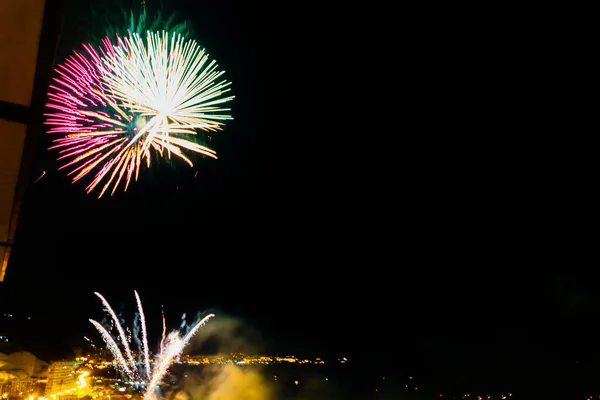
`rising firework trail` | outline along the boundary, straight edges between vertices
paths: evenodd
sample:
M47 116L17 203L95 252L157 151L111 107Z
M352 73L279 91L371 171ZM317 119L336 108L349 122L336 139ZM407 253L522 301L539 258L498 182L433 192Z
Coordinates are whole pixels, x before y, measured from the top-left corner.
M230 109L220 107L235 97L226 95L230 90L230 83L222 78L224 71L219 71L217 63L194 41L176 33L147 31L144 36L134 32L116 39L104 38L101 46L83 45L84 52L76 52L57 67L48 95L45 123L49 128L48 133L56 136L50 149L58 150L58 160L64 163L59 169L67 168L74 183L87 176L93 177L86 188L88 194L98 186L100 198L109 189L112 196L120 185L127 190L132 180L137 180L142 167L150 168L152 158L167 158L176 157L193 167L189 153L217 159L216 152L204 145L201 133L221 131L226 120L231 120Z
M99 293L95 292L94 294L100 298L106 310L112 318L113 321L118 331L120 340L124 347L126 356L129 363L129 367L134 368L136 364L129 346L129 342L126 337L124 330L120 323L119 319L105 298Z
M144 364L146 371L146 375L147 379L150 379L151 373L150 369L149 356L149 352L147 336L145 317L143 310L142 303L137 291L134 291L139 312L139 316L142 330L142 343L143 349L142 349L144 356Z
M136 381L137 379L134 373L130 368L126 360L125 360L119 347L108 331L98 322L90 319L90 321L97 329L100 333L108 348L114 356L117 363L122 372L126 374L130 379Z
M95 320L90 319L91 323L96 327L115 359L116 364L119 370L133 381L140 381L146 383L146 390L144 394L144 400L155 400L157 396L155 389L161 384L168 370L173 359L179 357L190 340L197 332L215 314L209 314L193 326L183 337L179 331L173 331L167 335L165 328L162 335L160 352L154 356L154 364L151 368L146 333L146 324L141 301L138 294L134 291L142 327L142 347L141 352L143 361L139 367L135 361L130 347L125 338L124 330L113 310L102 295L95 293L102 301L105 309L111 317L116 326L123 349L120 348L108 330ZM163 328L165 327L163 315ZM142 368L145 373L140 373Z

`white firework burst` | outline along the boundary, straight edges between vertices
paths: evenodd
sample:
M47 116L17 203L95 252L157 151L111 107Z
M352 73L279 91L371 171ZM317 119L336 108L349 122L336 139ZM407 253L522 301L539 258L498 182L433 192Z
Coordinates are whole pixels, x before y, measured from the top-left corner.
M169 157L175 155L193 167L192 160L186 155L186 151L217 159L215 151L199 143L198 130L209 132L222 130L225 121L232 119L229 108L221 108L222 104L231 101L235 96L229 95L231 83L222 78L225 71L219 71L217 63L194 41L177 34L148 31L144 37L137 33L118 38L115 46L106 38L99 53L89 46L85 47L89 55L89 60L78 53L57 69L61 77L55 80L59 85L51 95L49 107L60 111L53 114L47 114L47 124L56 126L49 132L66 134L51 148L62 148L60 159L71 159L64 167L75 166L71 174L78 172L73 181L78 180L93 170L97 171L87 190L91 191L101 182L105 182L99 197L112 185L112 194L124 179L126 191L132 177L138 178L140 166L144 163L149 167L152 154Z

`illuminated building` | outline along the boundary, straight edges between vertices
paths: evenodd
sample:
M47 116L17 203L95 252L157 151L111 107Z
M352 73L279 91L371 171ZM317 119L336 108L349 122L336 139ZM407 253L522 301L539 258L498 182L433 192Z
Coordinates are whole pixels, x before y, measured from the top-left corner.
M77 377L74 370L73 362L53 362L48 369L48 375L45 393L45 396L48 397L54 394L56 395L61 394L77 386Z
M4 280L10 256L22 202L29 179L29 170L33 162L42 134L41 120L46 90L51 72L55 50L57 46L60 23L59 0L3 0L0 15L0 76L0 153L0 282Z

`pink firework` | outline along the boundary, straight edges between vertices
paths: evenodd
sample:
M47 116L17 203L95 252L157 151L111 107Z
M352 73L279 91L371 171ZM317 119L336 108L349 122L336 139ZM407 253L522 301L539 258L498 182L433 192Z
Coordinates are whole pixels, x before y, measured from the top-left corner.
M89 45L83 45L85 53L76 52L56 68L56 76L50 86L45 124L50 125L49 134L57 135L50 149L58 150L58 160L64 162L60 169L69 169L74 183L90 174L92 178L86 189L88 193L102 182L99 198L112 186L111 195L121 183L126 191L133 177L137 181L141 165L150 166L152 154L169 157L173 154L193 166L192 162L185 154L185 150L213 158L217 158L214 151L198 143L197 130L212 132L222 130L223 120L233 119L222 112L229 110L218 105L234 98L221 96L228 91L229 81L216 81L222 74L214 61L208 63L208 55L193 41L163 32L155 33L149 31L145 39L134 33L116 40L116 45L107 37L97 49Z

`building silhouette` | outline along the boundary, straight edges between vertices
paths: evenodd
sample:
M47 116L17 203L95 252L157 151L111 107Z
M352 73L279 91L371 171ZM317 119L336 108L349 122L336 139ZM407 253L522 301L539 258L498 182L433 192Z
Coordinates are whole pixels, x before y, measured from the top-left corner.
M0 205L0 282L4 281L16 235L18 219L26 189L31 179L29 172L40 144L43 133L42 116L46 91L50 77L59 36L62 5L61 0L3 0L0 13Z

